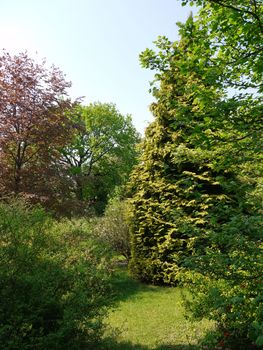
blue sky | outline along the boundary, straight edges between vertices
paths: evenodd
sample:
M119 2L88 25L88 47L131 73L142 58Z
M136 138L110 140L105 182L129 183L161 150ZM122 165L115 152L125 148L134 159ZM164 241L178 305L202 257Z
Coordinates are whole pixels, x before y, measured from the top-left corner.
M141 68L138 59L139 53L148 47L153 47L152 42L160 35L166 35L172 40L177 40L177 32L176 21L185 21L190 12L190 8L181 6L180 1L174 0L0 0L0 49L4 48L11 53L16 53L27 50L32 57L46 58L48 65L54 64L62 70L66 76L73 84L69 94L74 98L85 95L84 104L97 101L115 103L121 113L132 115L134 125L142 134L144 129L152 119L148 108L153 99L148 92L153 73Z

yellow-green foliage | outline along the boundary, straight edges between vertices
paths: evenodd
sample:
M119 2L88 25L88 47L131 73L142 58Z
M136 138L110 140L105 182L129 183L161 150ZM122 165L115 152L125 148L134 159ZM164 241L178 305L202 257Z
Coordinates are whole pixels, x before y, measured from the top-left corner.
M157 83L152 90L157 101L150 106L156 120L146 130L140 161L132 176L131 185L133 214L132 219L132 256L130 268L135 276L146 282L174 284L179 281L190 287L196 297L189 303L195 317L209 317L218 323L219 336L211 348L218 346L217 341L234 349L248 349L253 342L262 347L262 290L260 280L262 273L262 252L260 244L262 240L262 154L259 122L262 111L260 97L247 93L228 98L225 87L229 82L230 67L225 66L229 58L226 53L227 60L218 64L214 58L216 51L211 42L216 39L202 21L194 23L191 16L185 24L180 24L181 41L173 43L161 36L156 43L158 53L148 49L141 55L141 62L147 68L157 70L156 79ZM238 82L236 74L233 81Z
M227 220L226 209L220 212L220 208L230 202L235 205L235 196L239 186L231 169L225 162L224 154L229 151L216 139L220 128L215 125L212 129L211 121L221 107L223 92L212 85L216 82L216 73L211 78L211 73L202 66L195 67L190 35L194 28L191 17L186 24L185 35L179 43L171 43L161 37L157 44L159 48L168 52L164 59L161 55L153 58L153 53L146 50L142 57L143 63L147 66L155 63L161 72L158 76L161 86L153 91L157 100L151 107L156 119L147 129L145 139L142 145L142 157L132 176L131 187L134 194L131 201L133 205L132 236L132 254L131 269L136 276L144 280L156 283L175 283L177 279L177 274L183 258L187 256L205 240L208 232L216 222ZM230 186L225 186L229 178L233 179ZM210 58L205 56L203 60ZM220 118L218 122L221 128ZM221 147L217 148L220 143Z
M241 185L234 174L227 169L215 169L213 162L214 152L204 151L200 148L192 149L189 142L182 143L179 137L176 143L176 137L177 131L174 131L173 140L168 138L169 128L160 127L156 122L148 131L144 145L144 150L141 162L133 174L132 183L134 195L131 201L133 206L132 234L132 256L131 269L138 278L155 283L176 283L178 270L183 258L191 253L206 240L208 232L227 220L231 212L230 207L238 207L238 196L242 190ZM159 143L155 140L166 138L165 144ZM231 177L231 185L226 184Z

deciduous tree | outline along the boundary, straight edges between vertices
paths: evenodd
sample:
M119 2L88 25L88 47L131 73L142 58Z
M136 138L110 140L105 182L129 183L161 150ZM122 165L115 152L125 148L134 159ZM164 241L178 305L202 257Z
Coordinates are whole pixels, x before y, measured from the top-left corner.
M25 192L36 196L40 189L44 193L48 193L47 182L51 172L52 159L56 156L56 149L65 145L69 137L69 123L65 113L66 109L70 106L66 90L71 84L65 80L64 76L60 70L53 66L49 70L45 66L45 62L37 63L24 52L13 56L4 51L0 59L0 143L1 169L1 185L4 191L18 193Z
M73 191L77 199L93 205L99 213L103 210L106 204L108 195L111 194L115 187L120 185L127 181L130 172L136 161L137 152L135 147L139 140L139 136L132 123L130 116L123 116L116 108L114 104L102 103L97 102L84 107L80 105L75 108L71 111L71 120L75 126L75 130L73 140L70 144L62 149L60 161L62 167L68 169L69 175L73 184Z

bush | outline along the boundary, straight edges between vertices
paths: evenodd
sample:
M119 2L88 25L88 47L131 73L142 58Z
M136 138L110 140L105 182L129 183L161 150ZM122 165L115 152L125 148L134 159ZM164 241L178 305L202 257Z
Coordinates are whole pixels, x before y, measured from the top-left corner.
M252 349L256 346L261 347L263 343L263 302L262 267L262 250L263 246L260 237L262 226L260 222L260 215L248 218L239 217L227 225L223 225L221 233L210 237L210 247L206 249L204 254L189 257L185 263L186 269L181 272L181 281L192 291L193 299L187 300L186 304L194 318L207 318L216 321L218 328L217 335L213 335L220 349L228 349L245 350Z
M128 220L129 204L125 201L121 201L117 199L112 199L106 209L104 216L96 220L95 225L93 230L96 237L105 242L117 253L123 255L129 261L130 255L130 240Z
M111 297L109 284L110 272L108 253L91 239L89 233L89 227L85 227L84 222L53 222L41 208L30 208L24 203L14 202L10 204L0 204L0 258L1 262L0 281L0 337L1 349L6 350L45 350L49 348L58 350L91 349L97 349L103 330L102 319L106 312L106 307L111 301Z

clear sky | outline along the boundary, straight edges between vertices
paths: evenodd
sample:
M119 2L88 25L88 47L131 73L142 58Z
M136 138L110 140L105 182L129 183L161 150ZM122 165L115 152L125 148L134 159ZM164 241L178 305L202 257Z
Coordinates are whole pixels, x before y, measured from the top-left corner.
M144 129L152 119L148 108L153 99L148 92L153 73L141 68L138 59L139 53L148 47L153 47L152 43L160 35L165 35L172 40L177 40L177 32L176 21L185 21L191 11L190 7L182 7L180 1L174 0L0 0L0 49L4 48L11 53L16 53L27 50L30 56L42 58L46 58L48 65L53 64L61 69L72 84L70 95L74 98L85 95L84 104L97 101L115 103L121 113L132 115L134 125L142 134Z

